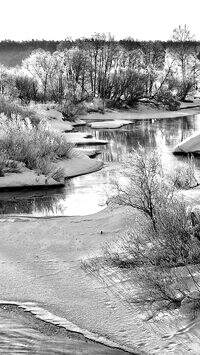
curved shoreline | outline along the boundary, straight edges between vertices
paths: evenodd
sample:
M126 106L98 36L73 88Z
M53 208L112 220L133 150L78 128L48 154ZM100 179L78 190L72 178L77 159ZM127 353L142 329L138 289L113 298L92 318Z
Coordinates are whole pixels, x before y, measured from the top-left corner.
M98 113L89 113L85 115L84 116L84 120L88 123L95 122L114 121L129 120L133 122L134 121L138 120L159 119L170 119L196 115L196 114L200 113L200 104L196 106L195 107L191 105L192 106L183 107L176 111L153 110L147 108L141 111L136 109L118 110L110 110L104 114Z
M65 186L64 180L59 182L54 180L52 177L47 177L43 175L39 175L34 171L27 169L19 173L8 173L4 176L0 178L0 192L3 191L27 189L43 189L63 187ZM88 156L82 153L79 153L71 158L65 160L61 160L55 163L55 167L63 169L64 173L64 178L71 178L91 173L98 171L102 169L104 164L102 160L92 159Z
M79 261L84 257L88 257L91 252L100 253L100 245L114 238L127 227L127 215L124 209L113 209L109 208L91 215L69 217L63 216L36 217L24 216L1 216L0 220L6 222L1 224L2 236L0 236L1 247L0 254L0 281L2 285L1 297L5 294L5 299L12 299L14 294L18 304L22 304L26 300L33 299L37 303L43 302L43 297L47 309L65 319L69 319L66 308L71 306L69 313L73 322L79 325L80 331L84 326L90 332L98 330L102 337L106 341L105 333L109 334L109 338L113 339L114 344L118 338L123 347L124 333L115 333L116 329L120 331L121 324L125 327L130 325L131 347L137 347L137 353L142 355L143 348L151 353L152 349L149 344L140 345L139 338L143 338L143 328L139 336L135 330L137 326L137 313L132 313L132 323L127 323L122 311L117 313L118 324L114 326L112 322L115 318L114 300L111 301L112 310L100 301L103 294L92 281L85 282L79 268ZM85 313L87 318L87 311L92 317L91 325L81 313ZM92 292L98 294L94 300L90 299ZM99 319L99 313L106 317L107 321ZM58 293L58 297L63 298L65 303L56 298ZM153 339L159 342L159 336ZM147 340L152 340L152 333ZM74 287L77 283L77 294ZM22 255L22 247L25 255ZM66 285L73 282L74 285ZM97 311L100 304L100 312ZM57 274L52 274L56 270ZM77 266L77 271L74 270Z
M200 106L197 106L198 110L197 111L192 107L182 108L178 111L150 111L142 112L135 110L131 110L126 111L122 110L117 110L106 113L106 120L103 114L97 113L88 114L84 116L86 122L91 126L93 120L94 127L101 129L105 126L105 128L110 129L118 127L122 124L128 124L136 120L155 119L167 119L180 117L191 116L200 112ZM20 173L12 173L8 174L4 177L0 177L0 191L9 191L9 190L29 188L31 189L38 188L44 189L54 187L61 187L65 186L64 181L58 182L52 178L41 175L38 176L35 172L26 168L25 170ZM102 161L96 159L92 159L86 154L83 151L78 153L78 149L73 149L71 159L61 160L55 164L56 167L64 169L65 173L64 178L71 178L95 172L101 170L104 164ZM107 144L107 142L91 138L87 138L82 132L72 133L74 132L66 134L66 137L70 137L69 141L71 141L79 145L94 144ZM110 120L110 123L105 121ZM60 123L61 118L59 118Z
M132 342L131 346L117 336L112 328L113 320L117 318L114 309L111 315L109 309L103 306L106 295L102 289L94 290L92 284L81 269L79 265L84 253L86 258L91 250L101 250L101 244L104 239L110 239L110 232L113 236L121 226L126 225L125 217L121 209L114 210L110 209L99 212L91 216L57 218L49 219L44 224L44 219L6 219L5 223L1 223L1 229L0 240L1 244L0 257L0 281L1 285L0 300L11 300L10 303L15 303L19 305L26 304L28 300L40 305L55 315L55 324L60 319L69 319L71 323L64 324L66 328L81 333L92 340L122 349L133 353L142 354L142 349L137 348ZM99 314L104 314L103 323L99 320ZM66 325L78 324L75 330ZM115 323L117 328L123 325ZM92 326L95 318L96 327ZM23 244L23 254L20 248ZM95 293L95 299L91 297ZM87 237L86 245L85 232Z
M102 299L104 292L98 285L94 286L93 280L89 280L80 269L80 259L91 256L91 253L95 255L101 255L101 245L111 240L122 233L137 217L133 211L124 207L120 208L109 207L103 211L90 215L78 217L22 218L5 219L6 224L2 222L0 240L1 244L0 257L0 280L2 287L0 298L13 301L0 301L4 304L14 304L32 312L34 317L40 314L39 308L34 305L40 304L54 315L49 318L54 318L54 325L62 324L64 319L66 329L81 334L90 339L104 344L113 346L137 354L149 354L153 351L152 342L159 345L162 353L161 339L166 347L170 341L170 337L162 340L159 334L155 336L150 331L148 338L140 323L137 312L130 313L128 320L123 313L125 311L120 304L120 312L115 316L115 307L111 313ZM123 334L119 333L120 329L129 326L132 336L124 342ZM95 320L95 327L89 322L85 316ZM147 346L139 345L142 337ZM116 300L111 297L111 305L115 304ZM55 297L55 284L58 294L59 298ZM99 319L99 312L103 314L104 319ZM94 299L90 298L93 293L97 294ZM24 255L22 255L21 248L23 244ZM115 319L118 318L118 324L113 323ZM112 339L112 343L107 343L107 339ZM26 300L32 300L32 305ZM69 324L65 321L70 318ZM70 309L67 313L65 308ZM78 327L73 328L76 323Z
M21 303L12 301L0 301L0 310L6 311L6 313L14 312L18 314L21 313L22 317L26 317L26 314L29 314L32 318L32 320L36 329L40 328L37 324L38 321L40 321L44 324L50 327L55 327L55 334L58 335L60 330L64 330L64 335L62 331L62 335L69 337L69 335L73 338L81 340L85 342L89 342L102 345L113 350L122 350L120 355L125 354L142 355L146 353L142 352L133 352L133 349L129 349L103 337L99 336L96 334L80 328L74 324L62 318L56 316L47 311L46 311L39 307L35 306L30 306L29 302L25 303Z

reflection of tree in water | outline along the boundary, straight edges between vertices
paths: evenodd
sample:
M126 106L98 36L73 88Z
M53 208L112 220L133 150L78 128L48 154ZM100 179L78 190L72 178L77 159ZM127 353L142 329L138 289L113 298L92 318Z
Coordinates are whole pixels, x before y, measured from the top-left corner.
M137 120L137 124L131 124L123 127L119 129L111 130L98 130L100 131L91 130L90 133L92 133L95 138L106 140L110 142L107 146L98 147L101 151L101 156L104 161L119 161L132 151L132 149L137 148L138 144L145 146L155 146L155 132L151 128L150 121L148 125L142 121L139 125Z
M95 138L109 141L108 146L99 146L98 149L102 151L101 158L105 161L119 161L130 153L133 149L137 148L139 144L144 147L151 148L160 148L164 145L172 147L194 132L198 127L198 120L191 116L186 117L180 117L168 119L155 119L137 120L133 123L122 127L119 129L110 130L102 129L96 130L89 127L83 127L81 130L92 134Z
M65 199L59 195L60 196L54 195L50 196L34 197L32 197L25 199L0 200L0 214L32 214L37 213L45 215L52 214L62 214L63 212L63 208L60 202Z
M196 121L191 117L182 117L180 118L164 120L160 120L158 124L163 136L165 139L165 144L172 147L180 142L184 139L191 135L196 129Z
M163 158L167 164L173 164L188 158L180 157L174 158L171 153L171 148L196 131L200 129L200 121L197 116L181 117L169 119L158 119L138 120L131 124L114 130L105 129L95 130L87 126L79 129L82 131L91 134L98 139L103 139L109 141L108 145L95 146L95 149L101 151L100 158L107 162L119 162L129 154L133 148L137 148L139 144L150 149L158 148L162 153ZM15 198L10 196L4 197L1 193L0 208L0 214L32 214L53 215L64 214L63 201L66 201L66 196L72 195L78 186L74 183L74 179L66 181L66 185L63 191L59 190L44 192L39 196L35 196L26 194L16 195ZM113 169L105 172L104 179L108 185L116 171L113 163ZM200 168L200 159L195 159L197 167ZM90 147L94 149L94 145Z

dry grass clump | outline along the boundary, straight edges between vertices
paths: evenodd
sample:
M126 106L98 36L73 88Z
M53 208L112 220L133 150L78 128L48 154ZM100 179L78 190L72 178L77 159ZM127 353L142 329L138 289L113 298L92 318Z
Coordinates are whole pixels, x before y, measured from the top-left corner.
M1 152L0 157L0 177L4 176L6 172L7 173L17 173L21 170L20 169L18 162L11 160L9 160L7 155L3 152Z
M199 184L196 174L195 169L195 163L193 155L187 157L187 162L183 162L178 164L177 165L169 177L172 184L178 189L189 189L193 187L197 187Z
M23 119L29 118L32 124L35 125L39 124L40 119L36 116L36 113L32 110L28 108L23 107L18 104L7 101L5 98L1 97L0 98L0 114L2 114L2 113L8 118L16 118L19 116Z
M62 157L69 158L72 145L66 141L65 137L57 132L53 131L47 123L43 121L40 122L37 127L32 125L29 119L22 120L20 117L14 117L11 119L5 119L0 122L1 135L0 142L0 152L6 154L8 159L25 163L27 168L35 170L39 173L49 175L56 169L51 166L57 159Z

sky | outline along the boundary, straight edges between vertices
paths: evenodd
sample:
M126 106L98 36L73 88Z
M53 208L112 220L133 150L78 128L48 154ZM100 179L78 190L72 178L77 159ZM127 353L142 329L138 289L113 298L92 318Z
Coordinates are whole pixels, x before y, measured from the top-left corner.
M90 37L95 33L111 33L117 40L129 37L140 40L169 40L172 34L173 29L181 25L187 24L192 34L194 34L197 40L200 40L200 0L105 0L0 0L0 40L8 39L15 40L29 40L33 39L62 40L68 37L76 38L85 37Z

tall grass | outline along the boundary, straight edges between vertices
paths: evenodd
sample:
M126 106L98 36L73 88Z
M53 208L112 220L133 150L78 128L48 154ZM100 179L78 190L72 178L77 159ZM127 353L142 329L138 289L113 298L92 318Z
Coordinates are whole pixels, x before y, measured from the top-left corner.
M39 173L50 175L54 169L52 164L57 160L55 159L62 157L69 158L72 145L67 142L64 136L52 130L46 122L42 121L35 127L28 118L23 120L18 116L11 119L5 119L0 122L1 137L0 140L0 152L5 154L9 159L25 163L27 168L35 170Z
M28 108L23 107L13 102L13 103L6 100L5 98L1 97L0 98L0 113L1 115L3 113L6 117L10 118L10 119L14 117L15 118L19 116L23 119L29 118L32 124L36 125L38 124L40 120L36 115L36 113Z
M169 178L172 184L178 189L190 189L190 188L199 186L199 184L198 179L196 175L195 164L194 156L193 155L189 156L188 154L187 162L183 162L178 164L177 165L173 171L169 176Z
M17 161L9 160L7 155L3 152L1 152L0 157L0 177L4 176L6 172L7 173L10 172L15 172L15 173L20 171L20 167Z

